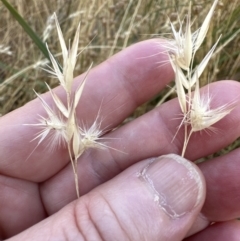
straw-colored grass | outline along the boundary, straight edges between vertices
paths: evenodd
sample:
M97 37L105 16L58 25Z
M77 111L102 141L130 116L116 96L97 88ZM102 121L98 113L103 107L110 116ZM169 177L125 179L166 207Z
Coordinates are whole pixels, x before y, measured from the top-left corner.
M14 5L18 11L43 40L48 42L49 47L53 53L61 53L53 18L53 12L57 13L65 39L72 39L78 24L81 20L81 28L80 49L89 44L88 49L83 52L78 61L75 74L80 74L86 70L93 60L95 66L106 59L111 55L136 42L153 37L159 36L170 37L165 33L171 33L168 17L173 22L177 21L177 11L183 17L187 12L189 1L173 1L149 0L145 1L137 0L94 0L90 1L80 0L65 1L61 0L55 1L43 1L11 0L10 3ZM47 81L52 88L57 84L56 80L51 78L39 68L44 58L38 49L5 8L0 1L0 11L1 15L0 28L1 39L0 44L5 52L0 50L0 115L7 113L34 98L33 88L39 93L47 91L44 81ZM218 5L205 42L199 51L196 61L200 61L213 43L215 43L219 35L223 34L213 60L208 66L201 79L205 83L219 79L239 79L240 71L238 62L240 61L239 50L240 34L236 34L239 29L240 4L238 0L229 1L222 0ZM213 1L192 1L192 19L196 18L193 26L194 30L200 25ZM165 93L164 91L159 96L136 112L134 116L140 114L153 107ZM218 51L228 40L229 42L222 51Z

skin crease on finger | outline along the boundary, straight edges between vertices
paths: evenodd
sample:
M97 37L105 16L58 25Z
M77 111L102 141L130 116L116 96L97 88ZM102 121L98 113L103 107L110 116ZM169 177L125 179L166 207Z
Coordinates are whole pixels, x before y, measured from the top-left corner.
M110 176L109 172L113 171L113 175L117 174L121 170L134 163L140 160L141 156L146 157L163 154L169 152L178 152L180 148L180 145L174 149L174 145L170 148L168 147L172 137L170 136L166 144L159 148L159 144L162 139L149 137L152 132L160 133L157 126L150 124L147 127L147 123L153 123L140 118L139 125L140 123L139 131L136 127L136 132L141 135L138 141L142 140L146 137L152 147L149 147L143 142L136 146L128 153L127 158L125 156L119 159L122 154L113 152L110 154L105 154L101 151L87 153L81 160L81 166L79 167L84 188L83 193L84 193L95 186L100 184L100 180L105 182ZM15 157L13 153L6 153L5 162L5 166L0 167L1 172L6 173L10 175L17 176L28 179L44 180L54 171L56 174L67 162L67 157L65 150L61 150L52 156L50 155L47 159L42 161L42 156L40 152L40 147L33 155L31 160L29 160L25 163L22 163L22 157ZM72 177L72 174L69 169L64 176L61 171L58 173L58 186L54 178L43 184L42 193L45 187L46 191L49 187L50 191L49 196L43 195L47 198L52 199L52 204L46 202L49 202L45 200L46 208L47 206L48 213L56 212L61 206L67 204L63 202L58 206L55 204L61 202L61 195L66 196L66 190L70 190L72 194L67 202L69 202L75 198L74 194L75 194L73 179L68 177ZM219 125L219 130L223 132L218 134L220 137L224 136L224 138L219 138L212 144L208 142L204 143L207 147L203 150L207 150L209 154L213 151L220 148L234 140L239 134L239 129L230 128L230 126L236 126L236 123L239 122L239 114L237 114L237 110L234 110L234 115L232 114L223 121ZM159 74L159 70L156 71L149 80L151 83L148 90L140 87L138 91L134 89L138 96L142 93L141 99L132 103L124 115L128 115L136 106L138 104L145 101L146 99L155 94L157 87L160 91L160 87L166 84L166 82L160 84L152 83ZM9 119L20 120L21 123L27 123L31 122L33 117L27 115L28 112L32 113L31 104L29 104L18 111L10 115L10 117L5 121L9 123ZM178 108L176 108L177 104L173 101L171 104L162 106L162 111L167 110L169 113L164 117L169 123L170 128L172 128L172 132L176 131L176 123L173 119L173 122L169 121L169 118L176 118L176 113L180 113ZM193 160L202 156L203 154L198 151L199 142L197 141L198 135L192 137L192 144L191 141L188 150L194 150L193 152L187 151L187 158ZM127 128L132 128L134 124L133 122L132 124L128 125L122 129L120 129L115 132L116 136L122 136L134 143L136 139L133 135ZM1 136L2 139L0 148L7 148L9 144L14 144L13 140L16 142L22 141L27 136L24 137L23 133L18 133L20 134L15 140L10 136L8 141L7 136ZM231 93L237 98L235 93L239 92L239 85L231 82L225 84L229 87L221 89L227 89L228 93L227 96L224 92L220 92L220 96L227 99ZM115 103L114 101L120 101L116 104L122 104L124 108L128 107L125 103L129 97L129 93L123 102L122 97L120 99L112 97L111 100ZM35 130L31 130L26 138L30 141ZM152 117L149 113L149 120L155 115L158 121L162 119L157 112ZM117 167L115 162L109 163L105 158L112 161L119 158ZM52 166L49 168L48 164L42 170L42 166L48 162L52 162ZM96 177L96 170L98 168L98 179L91 180L95 174ZM141 133L142 127L146 128L149 134L145 133ZM15 172L13 173L9 173L14 165L16 165ZM113 117L119 116L120 121L126 117L118 114ZM139 156L133 155L132 159L128 157L136 151ZM181 143L180 132L176 143ZM86 163L88 163L96 165L95 170L90 167L92 166ZM109 111L112 107L108 106L103 113ZM18 119L13 118L16 113L19 114ZM39 105L38 101L34 101L34 106ZM204 139L204 136L208 136L203 133L200 140ZM31 165L34 165L32 174L30 173L31 169ZM54 188L55 188L55 196L51 196ZM224 135L224 131L229 132L228 136ZM24 131L29 130L29 127L25 127ZM133 81L137 81L138 76L136 76ZM94 108L99 108L95 105L90 105ZM122 113L122 109L118 109L119 113ZM96 159L96 155L100 155L97 161ZM18 163L11 163L17 159ZM145 95L145 89L149 93ZM95 102L99 102L100 96ZM109 66L105 71L110 70ZM207 145L213 146L210 149ZM96 113L96 109L91 112ZM150 132L150 127L154 129ZM40 175L36 172L40 170ZM60 188L61 184L64 191ZM94 98L94 92L91 97ZM42 177L36 176L36 173ZM107 93L111 93L110 89ZM106 102L110 105L110 101ZM172 112L168 110L172 108ZM121 146L117 149L121 150ZM48 152L47 148L44 152ZM145 150L144 154L141 150ZM226 129L225 125L229 126ZM51 184L56 184L55 187ZM111 64L109 60L108 65ZM99 161L97 164L94 162ZM68 170L68 167L67 168L63 170ZM87 182L91 179L90 183ZM145 79L141 81L147 81ZM215 150L213 147L215 144ZM121 130L122 134L119 133Z

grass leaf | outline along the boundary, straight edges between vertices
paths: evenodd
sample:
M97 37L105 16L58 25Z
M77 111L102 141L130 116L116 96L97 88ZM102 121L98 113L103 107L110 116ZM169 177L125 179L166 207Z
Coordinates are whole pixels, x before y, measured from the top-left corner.
M9 11L22 27L29 36L34 42L41 51L46 58L50 60L49 55L47 49L44 44L39 37L28 24L17 11L7 0L1 0L2 2Z

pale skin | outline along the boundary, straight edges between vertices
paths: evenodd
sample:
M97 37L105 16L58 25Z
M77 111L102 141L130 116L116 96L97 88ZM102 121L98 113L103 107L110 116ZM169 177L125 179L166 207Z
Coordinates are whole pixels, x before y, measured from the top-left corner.
M189 234L188 241L209 240L226 240L228 236L233 241L240 237L240 223L233 220L240 216L240 192L239 188L240 178L240 150L236 149L224 156L215 158L198 166L203 174L201 178L206 180L206 202L203 195L199 205L187 216L173 221L166 221L163 211L152 212L156 205L151 198L142 200L137 188L130 191L138 200L130 199L125 206L123 217L123 203L133 182L139 182L134 175L149 162L145 159L170 153L181 154L184 132L180 130L175 140L171 142L179 124L180 107L177 100L172 100L134 120L130 123L104 135L115 139L107 140L108 145L119 150L88 150L79 160L78 168L80 192L81 197L77 201L73 175L66 147L59 147L54 150L49 149L47 142L43 143L28 157L38 142L30 142L37 130L33 127L21 125L36 122L39 114L44 116L44 111L38 98L25 106L0 118L0 238L14 240L115 240L108 237L119 237L119 240L141 240L177 240L181 240ZM166 60L167 56L160 53L163 49L153 40L136 44L123 51L91 70L77 111L79 120L92 125L101 104L102 128L114 129L139 106L161 91L174 77L170 66L157 63ZM236 101L236 108L226 117L214 126L219 130L211 135L204 132L193 134L187 148L185 158L192 161L213 153L233 142L240 134L240 83L231 81L224 81L211 84L210 91L213 95L213 106ZM44 97L48 104L52 102L50 95L45 93ZM205 218L201 224L195 220L203 214ZM163 220L159 228L152 228L159 220ZM56 92L63 97L63 90L59 87ZM107 216L103 211L107 205L109 212ZM221 222L210 227L208 222ZM119 195L113 201L112 192ZM76 82L80 81L83 76L78 76ZM148 226L142 224L147 219ZM195 228L189 229L195 222ZM200 233L194 234L201 229Z

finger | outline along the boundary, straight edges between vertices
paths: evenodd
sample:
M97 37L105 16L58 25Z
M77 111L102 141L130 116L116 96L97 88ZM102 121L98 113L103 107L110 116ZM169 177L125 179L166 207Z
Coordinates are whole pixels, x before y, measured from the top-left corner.
M223 222L239 218L240 216L240 208L239 204L240 200L240 193L238 184L240 181L239 170L240 172L239 164L240 166L240 149L237 149L227 154L199 164L199 167L205 176L207 189L207 194L205 202L200 215L197 221L192 229L196 232L205 229L209 223L214 222Z
M201 240L208 241L216 240L219 241L224 241L229 240L234 241L238 241L240 236L240 222L236 220L232 221L224 222L220 223L216 223L210 226L206 229L186 239L183 240L186 241L203 241Z
M12 236L22 231L40 221L46 217L46 214L40 198L38 185L30 182L14 178L4 176L0 175L0 231L0 238L4 239L10 236Z
M207 189L208 194L202 212L208 220L216 222L220 222L235 219L240 217L240 192L239 188L240 178L240 149L237 149L223 156L215 158L213 160L202 163L199 166L203 173L206 179L207 183Z
M184 135L183 130L180 130L176 138L173 140L174 135L181 120L173 119L181 112L177 100L173 100L168 102L139 118L109 134L108 137L119 138L111 142L111 146L128 154L126 154L108 149L104 150L91 150L79 159L78 169L80 188L80 193L83 195L100 184L112 178L126 168L142 159L148 158L169 153L176 153L180 154L183 145ZM233 142L240 134L240 105L237 105L235 109L215 126L219 131L210 135L204 132L200 133L195 133L190 140L186 153L186 157L193 161L213 153ZM76 198L74 181L71 166L69 165L55 176L44 183L41 187L41 191L44 204L48 213L51 214L57 211ZM236 82L227 81L215 83L210 87L210 94L216 97L213 100L213 106L220 106L224 104L229 103L239 100L240 85Z
M162 66L158 66L159 61L166 62L167 56L158 41L154 40L150 40L132 46L114 56L90 71L80 104L79 105L77 111L80 123L91 125L96 118L98 112L100 107L103 120L102 129L116 126L124 120L139 105L150 99L162 89L168 83L173 79L173 71L169 64ZM0 119L0 150L1 156L0 169L0 173L15 177L22 178L33 181L43 181L59 171L69 160L67 151L63 148L53 152L49 147L49 142L44 142L34 151L38 141L30 142L39 130L28 126L23 126L23 124L28 124L37 123L38 115L45 116L45 113L38 99L29 103L23 107L7 115ZM64 93L62 88L57 88L56 93L64 100ZM43 96L47 103L53 103L49 93ZM77 78L75 86L83 79L84 74ZM12 151L14 146L14 152Z
M180 157L175 155L169 155L157 158L140 162L124 171L124 172L108 182L98 187L91 192L72 203L53 216L28 230L12 238L11 240L28 240L35 241L44 239L67 240L129 240L178 240L182 240L199 212L204 201L205 193L205 186L203 177L195 165Z
M194 233L198 232L205 229L210 223L215 222L224 222L236 219L240 217L240 195L239 186L240 178L239 174L240 170L240 149L237 149L227 154L202 163L198 165L204 175L206 181L207 191L206 199L203 207L200 214L191 228L188 234L189 236Z

